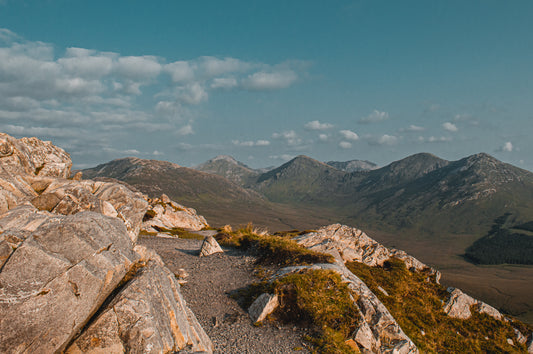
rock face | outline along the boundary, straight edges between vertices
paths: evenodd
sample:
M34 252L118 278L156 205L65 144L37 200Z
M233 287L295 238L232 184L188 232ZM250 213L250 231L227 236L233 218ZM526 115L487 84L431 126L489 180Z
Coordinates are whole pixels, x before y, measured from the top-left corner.
M159 198L150 200L150 207L146 213L143 220L142 229L148 232L157 232L157 228L169 229L180 228L197 231L209 226L204 217L198 215L195 209L185 207L171 200L164 194Z
M283 268L272 277L277 278L285 276L292 273L308 269L319 269L332 270L340 274L343 281L347 283L349 288L357 295L358 299L354 301L362 316L359 327L355 332L352 339L356 342L362 353L419 353L415 345L411 340L403 331L387 309L365 284L365 283L352 273L339 261L334 264L315 264L311 266L295 266Z
M248 310L249 315L251 319L254 323L262 321L278 307L279 303L278 296L274 294L270 294L264 293L259 296L252 304Z
M170 353L182 350L212 353L212 344L181 296L180 287L175 277L164 265L155 252L135 244L148 204L145 196L131 191L124 185L106 182L67 180L72 163L67 153L49 143L33 138L16 139L0 133L0 353L91 352L95 353L152 352Z
M312 250L332 254L341 262L358 262L363 263L369 266L382 266L384 262L394 257L404 261L408 269L412 269L421 270L430 269L432 274L435 274L437 281L440 277L440 273L424 264L415 258L403 251L392 248L387 248L366 235L363 231L345 225L335 224L324 227L315 232L308 233L294 238L298 243Z
M470 318L472 314L471 310L486 314L498 320L504 319L501 313L493 307L481 301L475 299L456 288L448 288L447 291L451 293L448 301L444 307L444 312L450 316L455 318L466 319Z
M216 240L213 236L206 236L204 240L201 247L200 251L199 256L202 257L208 256L216 253L220 253L224 252Z

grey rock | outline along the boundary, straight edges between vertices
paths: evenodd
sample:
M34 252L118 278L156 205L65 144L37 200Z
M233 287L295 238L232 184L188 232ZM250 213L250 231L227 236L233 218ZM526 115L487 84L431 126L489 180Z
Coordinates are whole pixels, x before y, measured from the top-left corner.
M167 229L180 228L197 231L209 226L204 217L200 215L198 215L195 209L185 207L169 199L169 197L164 194L160 198L156 198L150 202L150 207L148 211L152 216L145 219L142 225L142 229L151 232L156 231L155 227Z
M224 252L216 240L213 236L206 236L202 244L199 255L201 257L208 256L217 253L222 253Z
M493 307L479 300L475 299L461 291L460 289L450 287L446 290L451 293L449 298L443 309L445 313L454 318L467 319L471 317L471 311L473 310L480 313L484 313L498 320L504 319L501 313Z
M261 322L279 306L278 295L272 294L262 293L252 304L248 310L249 315L253 323Z

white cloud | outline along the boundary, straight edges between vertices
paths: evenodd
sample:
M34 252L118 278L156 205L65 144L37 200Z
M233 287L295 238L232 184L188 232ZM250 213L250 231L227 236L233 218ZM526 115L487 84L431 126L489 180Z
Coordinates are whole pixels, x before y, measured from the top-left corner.
M399 129L400 132L418 132L425 131L425 128L420 126L412 125L408 126L410 127L404 128Z
M250 75L245 79L243 81L243 87L249 90L255 90L259 91L264 90L274 90L279 89L286 88L293 84L297 80L297 76L295 72L291 70L288 70L283 72L267 72L261 71Z
M60 58L56 61L65 69L65 72L71 75L80 76L86 78L98 78L107 75L111 72L113 65L113 60L111 56L95 55L90 55L92 51L80 48L69 48L66 54L70 57Z
M355 132L348 130L340 130L339 132L343 137L344 139L353 141L357 141L359 138L358 134L355 133Z
M449 142L453 140L451 137L445 137L443 136L439 137L431 136L427 138L425 137L419 136L418 139L419 142L424 143L428 142L430 143Z
M186 61L178 61L164 65L163 70L168 73L169 73L173 82L188 82L194 80L194 70L190 63Z
M376 110L374 110L371 114L359 120L359 123L365 124L369 123L373 123L382 121L387 120L389 119L389 115L387 112L383 112Z
M194 134L194 132L192 126L189 124L187 124L176 131L176 134L179 135L189 135Z
M319 137L319 140L324 142L329 140L329 135L327 134L319 134L318 139Z
M214 89L229 89L234 88L238 86L237 80L235 78L229 77L227 78L217 78L213 79L211 84L210 87Z
M501 151L506 152L512 152L514 147L513 146L512 142L507 142L502 146Z
M330 129L334 126L332 124L328 123L322 123L317 120L313 120L315 121L311 121L305 124L305 128L311 130L325 130Z
M282 139L286 141L288 145L292 146L296 146L301 144L302 143L302 139L298 136L294 130L289 130L291 131L285 131L281 133L273 133L272 136L273 139Z
M162 67L157 58L153 56L127 56L125 57L119 57L116 63L114 69L119 75L128 79L145 81L146 80L155 79L160 74Z
M345 141L341 141L339 144L340 147L344 149L348 149L352 147L352 144L349 142Z
M457 126L454 124L450 122L446 122L442 124L443 129L444 129L451 132L457 132L458 130Z
M251 64L242 61L238 59L228 57L223 59L221 59L214 57L206 56L200 58L198 65L203 74L209 77L212 77L220 75L231 72L235 72L248 70L251 66Z
M266 140L248 141L246 141L232 140L232 144L236 146L250 147L257 146L266 146L270 145L270 141Z
M369 142L370 144L375 145L394 145L398 142L399 138L395 136L386 134L376 138L372 138Z

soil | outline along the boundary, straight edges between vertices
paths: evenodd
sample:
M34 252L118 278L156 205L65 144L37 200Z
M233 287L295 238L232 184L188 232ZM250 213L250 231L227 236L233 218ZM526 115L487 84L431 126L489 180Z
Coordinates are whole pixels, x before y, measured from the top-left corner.
M162 258L168 268L176 274L179 269L183 269L190 275L186 278L187 282L181 287L182 295L213 343L215 353L251 353L310 353L309 346L302 338L306 333L304 329L290 325L271 322L265 323L261 326L254 326L247 313L230 295L237 290L259 280L253 273L256 266L256 258L240 250L229 248L223 248L225 252L205 257L198 256L202 241L193 239L185 239L151 236L140 236L138 242L155 250Z

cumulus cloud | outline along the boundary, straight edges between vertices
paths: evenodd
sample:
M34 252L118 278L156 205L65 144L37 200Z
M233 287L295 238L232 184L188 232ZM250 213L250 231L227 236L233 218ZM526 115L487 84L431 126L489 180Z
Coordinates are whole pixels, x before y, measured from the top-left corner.
M399 129L400 132L420 132L425 130L425 128L420 126L412 125L408 126L410 127L404 128Z
M329 140L329 135L327 134L319 134L318 138L319 138L320 141L325 142Z
M212 80L210 87L214 89L230 89L234 88L238 86L237 80L236 79L232 77L227 77L229 78L216 78Z
M442 124L443 129L444 129L450 132L457 132L458 130L457 126L454 124L450 122L446 122Z
M172 81L176 83L179 82L186 82L194 80L194 70L190 63L186 61L177 61L175 62L164 65L163 71L167 73L171 76Z
M198 64L199 68L203 74L209 77L213 77L232 72L246 71L253 66L249 63L247 63L238 59L229 57L222 59L210 56L200 57Z
M291 131L286 131L279 133L273 133L271 138L281 140L279 139L285 140L288 145L291 146L296 146L301 144L302 143L302 139L298 136L294 130L289 130Z
M449 142L453 140L451 137L445 137L443 136L439 137L431 136L426 138L426 137L419 136L418 139L419 142L424 143L432 143Z
M294 158L294 156L289 154L282 154L280 155L270 155L269 158L272 159L277 160L288 161Z
M349 130L340 130L339 132L343 137L344 139L352 141L355 141L359 139L359 135L354 132Z
M340 147L344 149L348 149L352 147L352 144L349 142L345 141L341 141L339 144Z
M389 119L389 115L387 112L377 111L379 110L374 110L371 114L367 116L360 119L358 123L365 124L374 123L387 120Z
M248 141L246 141L232 140L232 144L236 146L250 147L257 146L266 146L270 145L270 141L266 140Z
M512 142L508 141L501 147L499 151L506 152L512 152L514 148Z
M189 135L194 134L194 132L192 126L189 124L186 125L178 129L176 132L177 135Z
M247 78L243 80L243 86L245 89L258 91L265 90L274 90L279 89L286 88L292 85L298 78L295 72L291 70L288 70L283 72L268 72L262 71L251 74Z
M373 145L396 145L398 141L400 139L396 136L385 134L378 137L370 138L369 143Z
M332 124L328 123L322 123L317 120L313 120L315 121L311 121L305 124L305 128L311 130L325 130L330 129L334 126Z
M119 57L115 64L114 71L119 75L126 78L136 80L147 80L154 79L158 76L162 69L162 67L157 58L153 56L128 56L124 57Z

